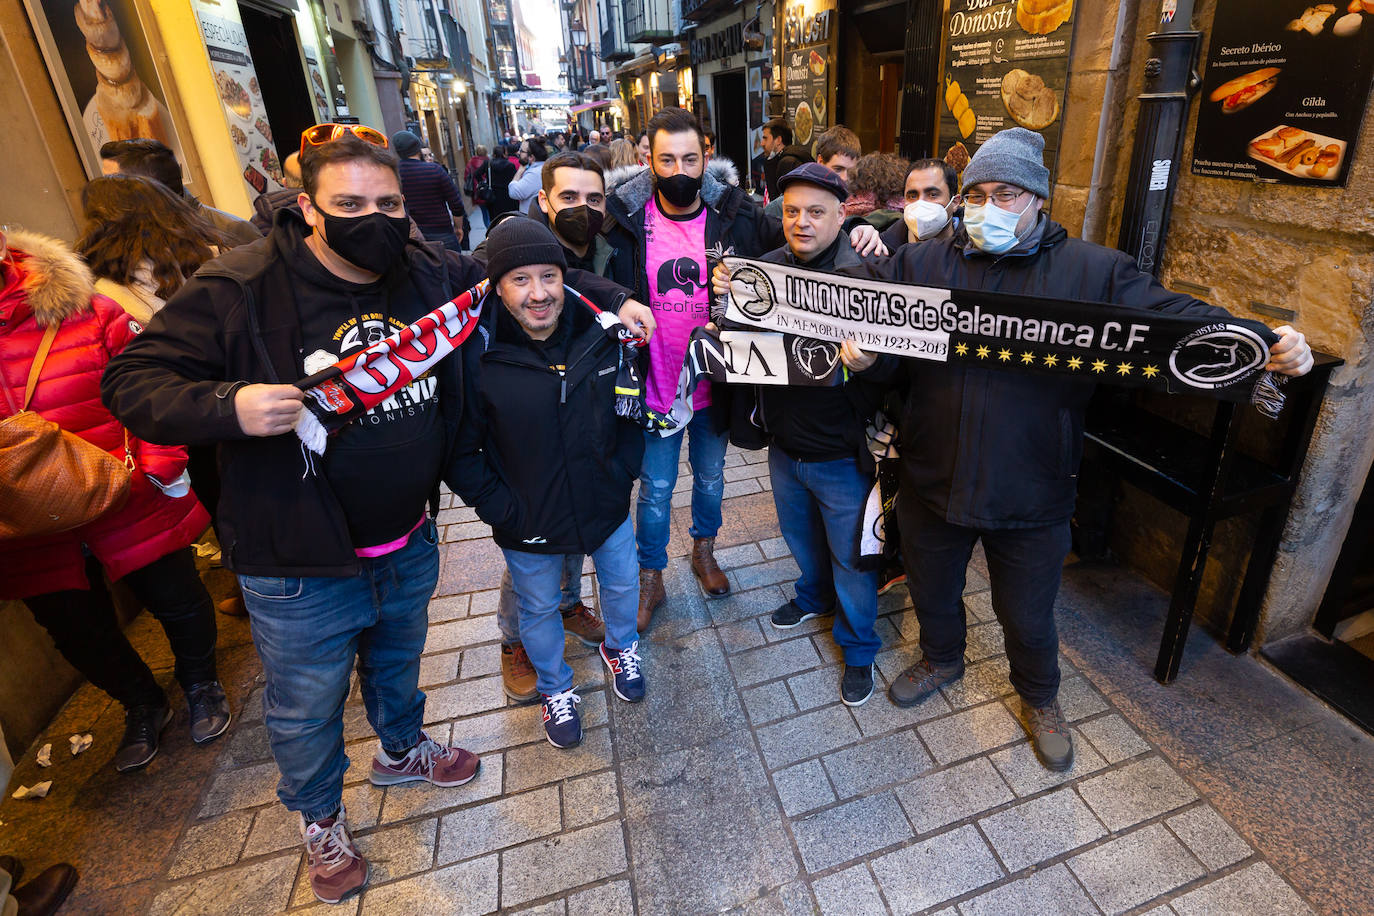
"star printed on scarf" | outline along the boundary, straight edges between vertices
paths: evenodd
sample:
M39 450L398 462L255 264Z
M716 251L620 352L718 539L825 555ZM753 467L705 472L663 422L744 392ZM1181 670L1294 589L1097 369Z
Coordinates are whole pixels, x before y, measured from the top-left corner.
M1158 367L1152 365L1144 366L1141 371L1144 376L1152 380L1160 371Z
M998 357L1000 361L1009 361L1013 355L1009 349L1004 348L998 351Z
M1106 360L1093 360L1091 367L1093 372L1100 373L1106 370L1107 366Z
M1046 354L1044 357L1044 364L1049 367L1057 367L1059 359L1055 354Z
M979 359L986 359L990 354L990 349L986 346L979 346L976 350L976 354Z
M1024 351L1021 356L1021 362L1026 365L1034 364L1035 356L1032 351Z
M1123 362L1118 365L1117 372L1119 375L1128 376L1134 367L1130 362Z
M968 354L969 348L966 343L961 342L955 345L955 353L960 356L965 356Z
M1069 369L1074 370L1081 368L1083 362L1081 358L1075 356L1067 359L1067 365Z

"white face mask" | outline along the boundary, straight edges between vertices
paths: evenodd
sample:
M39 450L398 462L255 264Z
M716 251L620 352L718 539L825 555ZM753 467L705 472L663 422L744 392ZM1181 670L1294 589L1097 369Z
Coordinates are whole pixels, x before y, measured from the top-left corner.
M937 235L949 224L951 217L946 207L929 200L918 200L906 205L904 209L904 221L911 232L920 240L930 239Z
M990 201L982 206L965 205L963 225L975 247L992 254L1000 254L1011 250L1019 241L1017 229L1021 216L1029 210L1037 199L1033 194L1020 212L1004 210Z

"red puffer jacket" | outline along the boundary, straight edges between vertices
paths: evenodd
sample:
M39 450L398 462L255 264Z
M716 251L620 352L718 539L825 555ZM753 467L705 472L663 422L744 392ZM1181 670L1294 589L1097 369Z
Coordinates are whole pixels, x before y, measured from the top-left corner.
M27 376L47 325L62 322L44 365L29 408L123 460L126 433L100 401L99 385L105 366L141 328L112 300L94 293L91 275L83 262L60 242L36 234L13 231L6 236L10 255L0 267L0 378L15 406L22 403ZM193 542L209 525L209 515L192 494L175 499L164 494L148 477L170 484L184 471L187 459L184 448L147 444L131 437L127 441L136 461L129 500L119 509L72 531L37 538L0 541L0 598L21 598L61 590L87 588L82 545L90 548L113 581ZM0 396L0 414L10 415L9 401Z

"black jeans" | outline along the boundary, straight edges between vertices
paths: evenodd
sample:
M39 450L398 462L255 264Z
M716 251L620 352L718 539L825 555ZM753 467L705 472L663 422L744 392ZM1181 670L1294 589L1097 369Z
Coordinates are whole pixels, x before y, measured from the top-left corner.
M1011 682L1020 696L1037 707L1046 705L1057 696L1060 680L1054 604L1061 581L1062 565L1070 546L1070 528L1067 522L1036 528L982 530L952 525L919 502L913 494L903 493L898 500L904 562L920 630L919 642L926 658L937 666L963 665L967 626L962 601L967 566L975 543L981 538L988 563L994 611L1004 632Z
M88 590L66 590L23 599L38 622L45 628L66 660L89 680L126 707L161 704L166 697L147 666L122 633L98 560L87 558L87 575L92 587ZM215 656L217 628L211 599L196 571L192 548L183 548L127 575L124 579L135 595L162 624L176 659L176 678L184 689L201 682L217 679Z

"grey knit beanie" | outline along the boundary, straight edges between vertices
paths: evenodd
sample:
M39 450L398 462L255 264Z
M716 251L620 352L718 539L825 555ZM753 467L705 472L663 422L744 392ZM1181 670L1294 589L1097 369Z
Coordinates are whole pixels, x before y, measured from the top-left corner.
M1043 161L1044 139L1040 134L1021 127L1014 127L996 133L978 148L963 172L961 192L976 184L992 181L1003 182L1023 188L1042 198L1049 197L1049 172Z
M402 130L393 134L391 138L392 146L398 156L404 159L413 157L421 151L422 142L418 136L409 130Z

